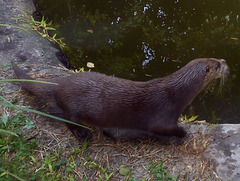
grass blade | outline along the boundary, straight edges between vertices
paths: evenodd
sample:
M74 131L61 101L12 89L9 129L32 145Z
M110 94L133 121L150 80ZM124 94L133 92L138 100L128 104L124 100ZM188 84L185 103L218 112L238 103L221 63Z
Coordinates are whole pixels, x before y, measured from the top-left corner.
M70 121L59 117L55 116L45 113L35 110L21 107L10 104L7 104L0 102L0 105L8 107L11 107L17 109L31 112L41 115L48 117L64 122L79 126L87 129L92 130L92 129L86 126Z
M5 80L0 80L0 84L2 82L28 82L39 83L50 84L55 85L59 85L57 83L44 81L37 80L25 79L3 79Z
M13 63L11 64L0 66L0 69L3 69L8 67L12 67L13 65L17 65L25 63L27 61L22 61L24 62L15 63L11 62Z
M0 26L10 27L15 28L26 31L28 30L22 27L17 26L8 24L0 24Z
M1 99L10 104L13 105L13 104L6 99L4 97L0 96Z
M0 129L0 133L3 134L7 134L12 135L18 137L19 137L16 133L2 129Z
M7 174L10 175L20 181L25 181L25 180L21 178L14 174L13 174L2 168L0 168L0 170L1 170Z

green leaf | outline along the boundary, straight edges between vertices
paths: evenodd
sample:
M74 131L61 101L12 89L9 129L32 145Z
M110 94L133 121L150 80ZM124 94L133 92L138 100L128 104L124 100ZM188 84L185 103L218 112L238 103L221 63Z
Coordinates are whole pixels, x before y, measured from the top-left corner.
M30 156L30 157L35 164L36 162L36 158L32 156Z
M36 24L36 23L40 24L40 22L35 20L34 19L31 15L32 22Z
M120 167L119 172L120 174L125 176L129 174L130 172L132 170L124 167Z
M113 172L108 175L106 172L105 175L106 181L107 181L112 177L113 173Z
M5 134L13 135L14 136L19 137L16 133L2 129L0 129L0 133Z
M27 120L26 118L26 125L22 128L24 129L28 129L28 130L34 127L35 127L34 122L30 120Z
M48 166L51 173L53 172L52 164L49 163Z
M67 173L71 173L72 172L72 168L67 167L65 171Z
M194 121L197 119L198 115L194 116L190 117L192 118L186 119L187 124L188 123Z
M47 30L57 30L55 28L49 27L44 28Z
M89 168L99 168L99 165L95 164L91 164L90 163Z
M7 172L2 172L0 176L0 177L4 177L2 176L7 175Z
M5 113L2 117L2 118L1 122L5 125L3 126L6 126L8 121L8 117Z

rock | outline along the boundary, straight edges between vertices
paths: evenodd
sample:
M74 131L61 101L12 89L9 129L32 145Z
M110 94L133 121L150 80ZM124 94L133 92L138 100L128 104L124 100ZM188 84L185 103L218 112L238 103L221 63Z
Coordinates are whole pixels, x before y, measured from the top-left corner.
M10 0L8 1L0 0L0 13L1 24L5 24L0 26L0 66L5 65L11 64L11 61L18 62L22 62L27 61L27 64L48 65L44 67L44 71L52 74L57 69L50 68L49 65L56 66L60 63L56 54L61 56L61 51L49 41L45 38L41 37L38 33L32 30L30 23L24 23L27 22L32 22L31 18L32 14L35 10L32 0Z
M211 139L212 139L211 143L207 148L205 152L205 156L208 158L212 158L213 161L215 165L216 172L219 176L225 180L240 180L240 133L240 125L238 124L222 124L224 125L219 125L215 128L212 130L216 132L215 133Z

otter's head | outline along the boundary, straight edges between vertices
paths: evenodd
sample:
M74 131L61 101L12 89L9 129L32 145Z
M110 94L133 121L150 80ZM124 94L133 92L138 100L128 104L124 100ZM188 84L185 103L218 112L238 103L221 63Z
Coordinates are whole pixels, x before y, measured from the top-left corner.
M228 64L227 66L226 60L222 59L208 58L204 59L203 60L205 61L206 65L206 72L205 83L207 84L213 80L216 79L221 78L223 82L224 81L229 71Z

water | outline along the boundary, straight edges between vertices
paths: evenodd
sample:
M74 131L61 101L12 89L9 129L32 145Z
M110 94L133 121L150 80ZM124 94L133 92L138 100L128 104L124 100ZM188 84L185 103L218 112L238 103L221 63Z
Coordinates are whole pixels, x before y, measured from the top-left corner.
M65 52L74 67L83 67L87 69L87 63L92 62L96 67L92 70L128 79L144 81L168 75L184 66L187 62L199 57L213 57L226 59L230 69L230 74L219 94L219 86L210 86L200 94L186 110L184 113L188 115L199 115L199 119L206 119L210 122L215 123L240 123L240 68L239 64L240 56L240 10L240 4L239 0L226 1L220 0L200 0L186 1L178 0L174 1L164 0L155 1L147 0L111 0L107 1L95 0L36 0L42 13L50 20L52 20L54 25L57 29L57 33L59 37L64 37L68 47Z

